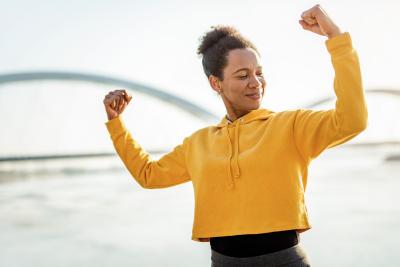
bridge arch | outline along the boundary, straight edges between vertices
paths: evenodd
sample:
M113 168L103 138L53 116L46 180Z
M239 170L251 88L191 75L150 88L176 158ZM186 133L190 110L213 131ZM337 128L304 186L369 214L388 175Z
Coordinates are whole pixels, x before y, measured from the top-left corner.
M213 121L218 120L218 116L210 112L202 107L180 97L153 87L127 80L116 78L110 76L89 74L74 72L24 72L20 73L0 74L0 85L3 84L17 82L41 80L68 80L81 81L105 84L111 84L128 90L135 91L154 97L160 100L173 105L205 121Z

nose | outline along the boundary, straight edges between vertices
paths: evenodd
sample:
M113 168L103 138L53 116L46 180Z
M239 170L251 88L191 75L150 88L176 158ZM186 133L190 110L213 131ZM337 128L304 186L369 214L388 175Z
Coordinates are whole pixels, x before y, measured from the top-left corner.
M249 86L252 88L258 88L263 85L263 78L261 77L256 76L258 75L252 75L252 76L249 82Z

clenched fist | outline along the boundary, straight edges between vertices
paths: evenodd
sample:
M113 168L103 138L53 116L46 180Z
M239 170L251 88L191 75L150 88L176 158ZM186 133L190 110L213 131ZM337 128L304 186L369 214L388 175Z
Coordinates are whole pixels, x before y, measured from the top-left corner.
M302 20L299 20L300 25L306 30L316 33L320 35L326 36L330 39L338 35L342 34L342 32L338 26L337 26L319 4L318 4L308 10L304 11L301 15Z
M115 90L108 93L105 97L103 101L107 115L109 121L110 120L116 118L118 115L122 113L131 100L133 98L126 92L127 91L123 89L121 90Z

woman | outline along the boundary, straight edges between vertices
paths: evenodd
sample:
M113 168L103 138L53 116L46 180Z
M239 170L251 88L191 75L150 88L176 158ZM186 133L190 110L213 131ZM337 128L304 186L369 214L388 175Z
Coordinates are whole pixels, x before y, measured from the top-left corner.
M233 266L310 266L309 259L299 243L299 234L311 228L304 199L307 182L307 171L309 163L326 149L343 143L353 138L366 128L368 115L364 94L358 57L348 32L343 33L320 6L317 5L302 13L299 23L304 29L329 38L325 42L335 71L334 88L337 98L335 110L317 110L300 109L277 112L259 107L265 92L266 84L256 47L232 27L217 26L203 36L198 52L202 57L203 68L211 86L221 97L228 112L218 124L203 128L184 138L183 142L155 162L132 137L126 128L120 115L133 98L124 90L115 90L106 95L104 103L109 121L105 123L118 154L133 177L143 188L163 188L191 181L195 191L195 209L192 234L192 241L210 242L212 267Z

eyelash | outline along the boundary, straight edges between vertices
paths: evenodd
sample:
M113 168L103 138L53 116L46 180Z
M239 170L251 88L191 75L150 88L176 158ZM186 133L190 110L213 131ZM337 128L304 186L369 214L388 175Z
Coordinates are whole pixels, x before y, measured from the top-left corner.
M243 76L239 76L240 79L243 79L247 77L247 75ZM259 73L261 74L258 74L258 76L263 76L263 73Z

